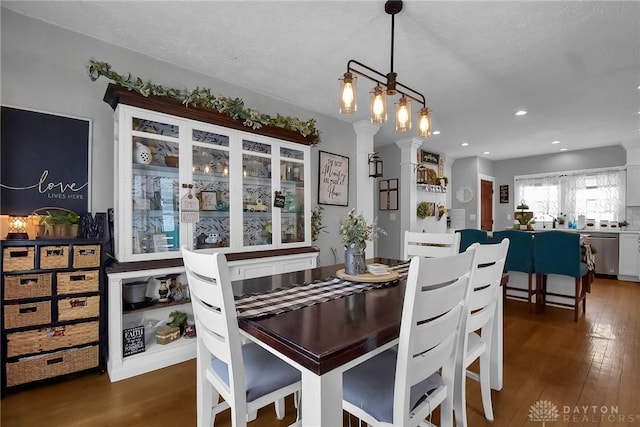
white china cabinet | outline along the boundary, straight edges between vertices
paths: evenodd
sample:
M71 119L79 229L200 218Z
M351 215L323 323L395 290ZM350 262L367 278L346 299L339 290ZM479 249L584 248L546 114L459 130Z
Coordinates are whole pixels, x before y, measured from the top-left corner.
M189 297L161 302L158 298L162 281L171 276L188 289L180 252L182 246L209 251L220 251L226 253L232 281L316 267L317 250L311 247L310 218L310 148L312 137L304 137L296 132L268 126L255 130L243 126L242 122L208 109L183 105L177 101L153 96L145 97L111 83L103 99L114 109L115 165L114 233L116 264L107 269L109 296L109 354L107 368L111 381L116 381L183 361L195 357L195 340L183 337L168 344L157 344L150 327L143 347L134 354L125 350L124 335L129 331L167 318L173 310L192 314ZM133 282L147 282L144 303L133 306L124 302L124 287Z
M228 253L306 247L311 246L310 231L310 146L306 145L119 103L115 108L115 228L116 258L122 262L180 258L180 246L198 249L215 249ZM189 202L198 201L195 206Z

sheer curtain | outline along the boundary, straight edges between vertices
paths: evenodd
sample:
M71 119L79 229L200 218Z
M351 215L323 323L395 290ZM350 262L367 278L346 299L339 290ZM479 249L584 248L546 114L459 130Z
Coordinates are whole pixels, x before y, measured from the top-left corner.
M611 169L578 171L561 174L555 174L532 176L516 176L514 193L517 198L514 202L517 207L523 199L536 216L547 214L557 217L562 214L566 215L567 220L576 219L579 214L597 220L624 220L625 210L626 175L624 170Z
M567 211L598 220L620 220L624 218L626 185L625 184L625 172L621 170L607 170L596 172L578 172L570 174L562 178L561 192L563 199L562 205L567 207Z
M533 211L534 216L547 215L558 216L562 211L560 208L561 204L560 193L560 175L548 175L550 176L526 177L516 177L515 182L515 192L516 198L515 202L516 206L524 202L529 206L529 210Z

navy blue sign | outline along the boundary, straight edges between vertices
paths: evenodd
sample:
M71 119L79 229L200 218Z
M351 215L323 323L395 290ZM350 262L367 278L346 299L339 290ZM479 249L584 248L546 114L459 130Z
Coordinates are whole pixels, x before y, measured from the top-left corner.
M2 106L1 114L0 167L0 214L13 215L27 215L40 208L47 207L61 207L80 213L89 211L89 164L91 120L74 118Z

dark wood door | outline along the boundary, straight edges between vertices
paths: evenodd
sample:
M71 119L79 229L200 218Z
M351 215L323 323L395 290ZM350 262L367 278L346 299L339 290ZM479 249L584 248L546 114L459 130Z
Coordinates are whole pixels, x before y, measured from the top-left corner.
M481 180L481 225L481 230L492 231L493 227L493 182L485 180Z

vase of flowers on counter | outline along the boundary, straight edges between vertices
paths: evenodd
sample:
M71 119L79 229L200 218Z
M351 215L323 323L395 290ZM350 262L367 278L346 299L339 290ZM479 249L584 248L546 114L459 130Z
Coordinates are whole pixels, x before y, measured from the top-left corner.
M352 209L340 223L340 231L345 247L345 273L349 275L358 275L366 272L365 255L366 241L374 239L380 234L387 234L384 230L377 226L377 222L375 218L372 223L368 224L363 216L357 214Z

